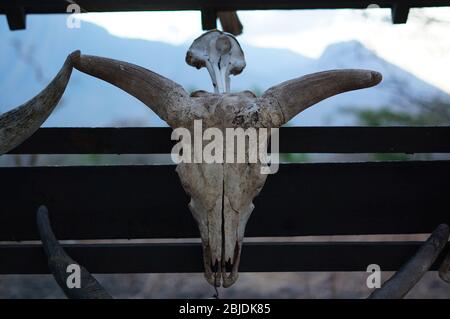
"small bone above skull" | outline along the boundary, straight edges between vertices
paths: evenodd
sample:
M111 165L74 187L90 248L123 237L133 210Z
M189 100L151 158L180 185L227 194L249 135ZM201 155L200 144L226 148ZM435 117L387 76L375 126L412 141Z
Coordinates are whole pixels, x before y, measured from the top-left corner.
M211 77L213 84L216 93L223 93L230 92L230 74L235 75L240 74L246 65L243 51L233 35L216 30L212 30L197 38L190 47L186 55L186 62L190 65L198 69L206 67Z

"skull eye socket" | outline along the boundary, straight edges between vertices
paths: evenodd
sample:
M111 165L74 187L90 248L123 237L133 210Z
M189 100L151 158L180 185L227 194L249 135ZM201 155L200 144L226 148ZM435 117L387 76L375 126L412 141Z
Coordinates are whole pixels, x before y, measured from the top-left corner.
M186 55L186 63L190 65L195 67L195 68L199 69L206 66L205 61L203 60L201 60L193 56L193 55L189 50Z
M241 73L245 67L245 64L238 64L234 66L230 71L231 74L233 75L237 75Z

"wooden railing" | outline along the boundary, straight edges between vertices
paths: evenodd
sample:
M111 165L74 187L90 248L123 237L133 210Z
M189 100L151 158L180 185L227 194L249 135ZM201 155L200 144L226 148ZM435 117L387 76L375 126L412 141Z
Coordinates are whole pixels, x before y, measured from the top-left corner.
M413 234L432 232L439 223L450 223L450 161L444 160L414 161L282 164L278 173L270 175L261 193L254 201L256 207L248 223L246 237L283 237L283 242L254 242L245 244L240 271L365 271L368 264L377 263L384 270L396 270L419 248L420 242L290 242L290 236L323 235ZM176 243L116 244L111 239L156 239L199 238L199 233L187 206L189 199L181 187L174 165L121 165L123 166L0 167L0 241L9 243L0 244L0 274L28 274L49 272L42 247L39 243L24 244L20 241L39 240L36 224L36 209L43 204L49 208L53 228L58 240L104 239L102 244L65 244L67 252L76 260L94 273L201 272L201 248L198 243ZM303 127L299 128L282 128L280 132L280 152L307 153L450 153L450 127ZM169 128L44 128L9 154L142 154L169 153L172 146ZM448 244L436 266L450 249Z

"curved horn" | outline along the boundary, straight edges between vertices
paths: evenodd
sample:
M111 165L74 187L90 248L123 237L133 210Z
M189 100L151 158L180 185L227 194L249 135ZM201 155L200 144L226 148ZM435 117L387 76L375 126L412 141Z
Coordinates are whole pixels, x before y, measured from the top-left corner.
M439 275L442 280L448 283L450 283L450 253L449 253L441 265L439 269Z
M67 278L70 273L67 273L67 267L72 264L78 265L78 263L72 259L71 259L60 245L53 232L49 221L47 208L44 206L40 206L37 213L37 223L38 229L46 255L48 259L48 265L56 281L69 299L110 299L112 298L99 283L84 267L80 266L81 272L81 288L69 288L67 285Z
M36 96L24 104L7 112L0 116L0 155L8 152L19 145L33 134L45 121L49 117L61 98L64 92L71 75L72 69L71 57L69 56L59 72L48 86Z
M347 70L337 70L321 72L308 75L284 82L265 91L262 97L276 103L274 107L279 107L284 119L284 124L296 115L311 106L327 98L344 92L371 87L376 85L381 82L382 78L381 74L377 72L368 70L355 70L349 69Z
M80 71L108 82L125 91L138 99L148 106L159 116L171 126L176 127L180 126L180 121L188 120L188 115L192 101L188 93L178 84L156 73L139 66L129 63L101 57L85 55L81 55L79 50L73 53L73 63L75 68Z
M414 256L405 264L387 281L383 284L381 288L374 291L369 297L371 299L399 299L405 296L431 267L440 253L446 245L449 237L449 227L444 224L440 224L433 232L427 240L422 245Z

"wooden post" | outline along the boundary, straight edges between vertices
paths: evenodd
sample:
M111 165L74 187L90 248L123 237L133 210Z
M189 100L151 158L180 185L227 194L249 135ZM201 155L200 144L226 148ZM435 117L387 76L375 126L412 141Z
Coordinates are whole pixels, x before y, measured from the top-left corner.
M408 18L410 7L404 4L399 3L395 3L392 8L391 10L392 14L392 20L393 24L402 24L406 23Z
M202 9L201 12L202 25L202 29L205 30L217 29L217 11L214 9Z
M24 7L13 7L6 10L6 15L8 23L10 30L22 30L26 28L26 15Z

